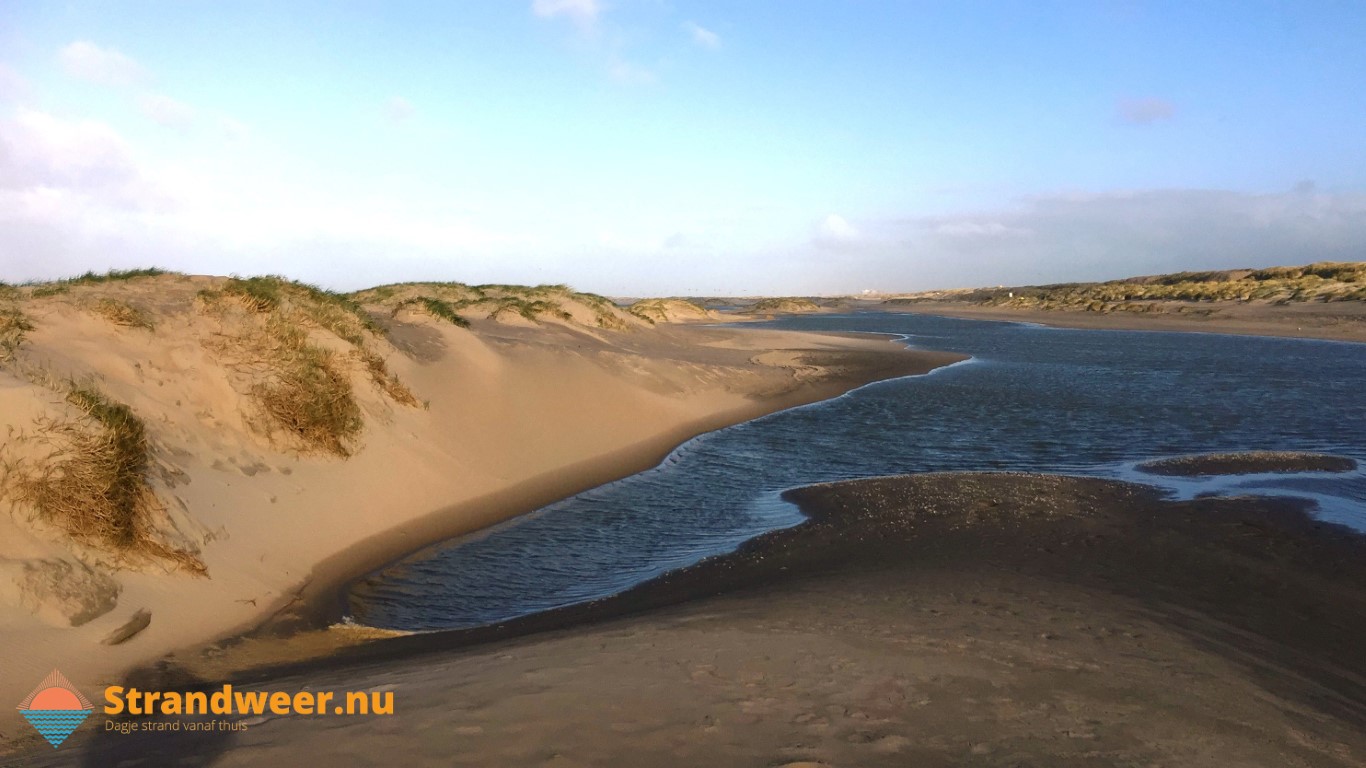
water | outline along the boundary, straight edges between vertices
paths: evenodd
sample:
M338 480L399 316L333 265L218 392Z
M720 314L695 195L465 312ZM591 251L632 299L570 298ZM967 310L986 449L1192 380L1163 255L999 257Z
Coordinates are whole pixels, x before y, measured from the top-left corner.
M800 523L798 510L778 498L783 489L818 482L889 474L949 470L1023 470L1130 479L1161 485L1179 498L1204 493L1272 493L1313 499L1320 518L1366 530L1366 472L1270 474L1204 479L1152 477L1136 472L1134 465L1146 459L1190 453L1255 450L1321 451L1366 460L1366 344L1219 335L1051 329L1032 325L871 313L787 318L770 324L781 328L880 332L915 347L963 352L973 359L922 376L875 383L833 400L785 411L686 442L653 470L584 493L487 531L438 545L356 583L349 594L353 620L369 625L412 630L461 628L482 625L616 593L641 581L724 551L759 533Z

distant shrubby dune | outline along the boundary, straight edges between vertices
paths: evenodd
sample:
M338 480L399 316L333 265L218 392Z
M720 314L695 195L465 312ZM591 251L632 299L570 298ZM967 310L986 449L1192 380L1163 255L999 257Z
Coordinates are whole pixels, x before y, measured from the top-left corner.
M892 298L883 303L891 305L949 301L1026 309L1070 309L1100 312L1121 311L1156 312L1167 311L1161 302L1258 301L1268 303L1366 301L1366 262L1321 262L1302 266L1178 273L1135 277L1097 283L1072 283L925 292Z

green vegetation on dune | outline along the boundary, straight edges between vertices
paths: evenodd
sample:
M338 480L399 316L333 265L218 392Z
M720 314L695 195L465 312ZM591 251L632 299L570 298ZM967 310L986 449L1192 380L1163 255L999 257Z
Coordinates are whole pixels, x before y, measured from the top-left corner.
M454 306L448 301L428 296L418 296L402 300L395 307L393 311L395 313L408 306L418 306L434 317L446 320L459 327L469 328L469 322L457 313Z
M503 284L468 285L462 282L421 282L390 284L354 292L348 297L357 302L387 308L391 315L404 307L420 305L431 315L462 325L466 322L460 310L481 310L494 320L511 314L536 322L548 317L571 323L574 317L567 307L571 303L581 305L592 313L596 327L628 331L631 326L622 316L623 310L605 297L596 294L576 291L569 286L561 284L526 286Z
M652 324L660 322L667 322L676 317L689 317L706 318L709 314L709 310L692 300L681 298L655 298L640 300L630 305L626 311Z
M383 340L383 330L355 298L277 276L226 279L220 288L200 290L198 297L204 311L221 314L239 306L245 326L220 340L221 349L236 369L251 372L256 380L248 393L265 419L266 431L277 429L288 435L300 450L347 456L365 423L346 371L346 358L309 340L309 327L324 329L354 348L349 358L359 363L375 385L397 403L414 407L421 404L411 391L389 371L385 359L372 348Z
M784 297L762 299L750 306L746 311L750 313L789 313L812 312L820 310L819 305L809 299Z
M154 267L122 270L112 269L104 273L99 273L88 271L81 275L56 281L55 284L74 285L98 284L116 281L124 281L170 274L167 270Z
M290 280L280 276L269 275L244 278L230 277L219 291L222 295L234 298L253 311L263 313L279 310L287 303L300 310L315 322L354 345L363 346L367 336L383 332L358 301L347 295L323 289L311 284ZM212 298L213 291L202 291L201 296Z

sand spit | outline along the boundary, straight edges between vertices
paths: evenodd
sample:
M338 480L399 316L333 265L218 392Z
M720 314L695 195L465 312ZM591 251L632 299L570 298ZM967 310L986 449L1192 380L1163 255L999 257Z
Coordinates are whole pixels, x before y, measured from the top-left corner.
M958 356L915 353L875 339L657 324L565 286L392 285L348 298L278 279L139 275L21 288L6 287L0 298L0 414L4 427L0 528L0 697L18 700L56 665L77 685L94 689L170 651L241 631L294 606L305 586L342 578L446 536L478 528L586 488L646 468L687 437L784 407L829 397L870 380L928 370ZM18 717L0 714L0 736L13 738ZM101 643L131 625L139 629L115 644Z
M1281 472L1351 472L1359 466L1354 459L1326 454L1298 452L1255 451L1248 452L1209 454L1176 457L1145 462L1137 465L1137 469L1148 474L1166 476L1197 476L1230 475Z
M714 559L606 601L519 628L542 633L492 642L465 632L395 639L357 648L331 660L268 670L258 686L275 690L382 689L395 691L397 715L381 719L277 718L232 734L128 737L91 732L75 751L89 757L149 757L165 765L189 755L223 766L294 764L305 759L352 764L742 766L803 764L877 766L1023 765L1360 766L1366 758L1366 673L1358 646L1366 624L1366 538L1316 521L1290 502L1245 498L1165 502L1153 488L1111 481L1019 474L932 474L814 486L789 493L811 518L808 524L755 539L734 555Z

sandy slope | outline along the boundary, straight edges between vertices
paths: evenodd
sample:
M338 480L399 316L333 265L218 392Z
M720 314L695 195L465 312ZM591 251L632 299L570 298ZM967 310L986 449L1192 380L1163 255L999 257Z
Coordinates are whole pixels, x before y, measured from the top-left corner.
M429 407L403 405L374 386L355 364L347 370L366 424L349 459L301 452L286 440L257 428L248 385L214 345L237 321L195 310L194 294L217 279L169 276L114 284L75 287L65 294L18 303L33 325L15 363L0 368L0 423L6 427L5 460L42 461L42 418L81 420L62 396L61 380L94 381L109 397L129 405L145 422L153 451L149 483L167 512L155 521L164 539L198 552L209 578L174 572L155 562L118 563L92 547L78 547L8 495L0 531L0 701L17 701L55 666L87 691L171 649L200 642L252 625L293 600L301 585L377 564L437 538L487 524L650 465L674 445L694 434L786 406L827 397L868 380L922 370L950 359L906 352L879 340L697 327L609 331L568 320L499 322L477 318L469 331L414 312L400 315L376 345L391 371ZM138 308L155 320L155 330L114 325L89 307L109 295ZM151 625L121 646L99 643L141 609L151 611ZM84 575L40 589L29 574L55 570ZM312 327L310 338L346 352L344 341ZM69 621L75 605L100 614L74 628ZM16 719L11 708L0 720L0 731L10 738Z

